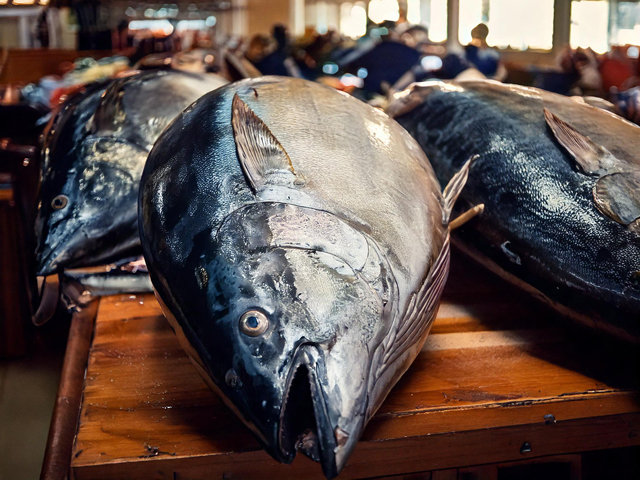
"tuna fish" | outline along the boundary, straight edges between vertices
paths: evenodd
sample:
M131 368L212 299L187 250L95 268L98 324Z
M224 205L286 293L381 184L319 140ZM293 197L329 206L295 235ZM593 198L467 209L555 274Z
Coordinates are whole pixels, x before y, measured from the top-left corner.
M471 170L467 187L461 198L461 205L485 204L485 212L454 235L454 241L490 268L549 302L561 312L576 320L626 339L637 341L640 336L640 155L640 128L611 113L565 97L535 89L486 81L431 83L418 84L397 95L389 110L419 143L430 159L440 182L446 182L470 154L479 155Z
M264 77L231 84L201 98L183 112L158 140L151 153L141 181L139 221L145 259L161 305L190 358L207 383L247 425L274 459L290 464L298 450L320 463L327 478L340 473L369 419L417 355L429 331L448 272L449 250L448 220L451 207L466 178L465 167L443 195L426 157L410 136L386 114L333 89L299 79Z
M143 167L153 143L171 120L187 106L202 95L226 83L222 78L212 75L199 75L183 72L155 72L137 74L88 88L86 92L70 100L53 121L45 139L40 203L36 225L38 241L37 252L38 275L48 275L66 268L81 267L98 264L133 253L140 248L137 224L137 202L138 186Z

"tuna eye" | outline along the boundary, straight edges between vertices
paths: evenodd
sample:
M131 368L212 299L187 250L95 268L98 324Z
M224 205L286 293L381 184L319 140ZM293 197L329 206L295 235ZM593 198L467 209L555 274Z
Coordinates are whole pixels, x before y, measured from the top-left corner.
M269 325L269 320L265 314L256 310L249 310L242 315L239 322L240 330L245 334L252 337L256 337L262 335L267 329Z
M65 207L68 203L68 198L64 195L58 195L52 200L51 205L54 210L59 210Z

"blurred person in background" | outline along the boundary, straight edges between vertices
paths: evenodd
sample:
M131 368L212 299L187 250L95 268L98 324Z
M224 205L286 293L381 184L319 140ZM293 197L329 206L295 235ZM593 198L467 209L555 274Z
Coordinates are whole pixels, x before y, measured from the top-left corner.
M569 95L571 90L579 78L579 74L574 63L573 52L569 45L565 45L556 58L556 67L549 69L541 69L533 68L531 69L534 76L533 86L545 90L563 95Z
M413 48L420 49L424 46L427 46L431 44L428 33L428 29L422 25L413 25L407 26L410 25L406 23L401 25L405 26L405 27L400 34L400 40L406 45Z
M472 41L464 50L462 54L451 52L443 55L444 47L432 44L428 39L428 30L421 26L412 26L400 35L403 41L409 45L413 45L425 54L422 58L393 85L392 93L404 89L414 82L422 82L430 79L449 80L468 75L468 78L482 78L486 77L501 81L506 77L506 70L500 61L500 54L486 44L486 39L488 32L488 27L484 24L480 24L472 30Z
M255 65L259 63L271 50L271 43L270 38L266 35L260 34L256 34L251 38L249 42L245 53L245 57L251 62Z
M573 51L570 46L566 45L556 58L557 67L552 69L533 70L536 76L533 83L535 87L563 95L592 96L600 96L604 93L602 88L603 84L599 69L598 60L593 50L579 48Z
M284 25L276 24L273 28L273 38L276 45L275 50L265 56L261 59L254 63L255 67L264 75L274 75L298 77L302 76L299 69L295 63L291 56L291 43L287 29Z
M78 26L77 37L77 50L113 50L112 35L110 25L110 9L106 6L102 4L100 0L76 0L70 3L74 11Z
M506 78L507 73L505 68L500 61L500 53L496 50L489 47L486 40L490 30L486 24L481 23L472 29L471 34L472 39L470 44L464 47L465 53L465 60L488 78L494 79L502 81Z
M579 95L598 96L602 96L602 78L599 71L599 65L594 51L590 48L584 49L579 47L574 53L573 58L574 64L579 77L576 86L578 90L572 92Z
M38 15L37 19L36 24L35 36L41 48L49 48L49 28L47 19L48 9L46 6Z
M380 36L380 41L371 48L371 44L362 44L361 52L355 51L349 55L350 59L345 65L345 70L353 72L366 71L363 88L370 94L387 94L392 86L406 73L420 61L421 53L416 49L401 42L400 37L395 31L395 23L386 20L382 25L374 27Z
M122 51L126 50L132 47L133 37L129 29L129 23L127 19L122 19L118 24L114 33L113 45L114 49Z
M38 45L42 48L61 48L62 40L62 27L60 19L60 9L49 4L43 8L37 16L34 35Z
M299 39L294 46L292 55L300 69L303 76L308 79L315 80L319 77L325 75L322 71L322 66L327 62L332 62L339 63L342 57L353 51L356 45L355 41L343 38L339 33L334 30L330 29L324 34L320 35L312 28L307 28L304 36Z

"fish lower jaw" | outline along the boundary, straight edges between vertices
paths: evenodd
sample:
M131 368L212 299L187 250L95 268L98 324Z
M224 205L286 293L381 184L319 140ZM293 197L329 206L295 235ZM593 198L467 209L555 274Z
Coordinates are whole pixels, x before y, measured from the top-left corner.
M314 460L319 461L318 451L317 436L317 424L313 408L308 367L304 365L299 365L286 391L280 419L279 438L279 451L287 459L293 460L297 451L301 451Z
M300 452L315 461L321 463L323 472L328 479L334 478L339 472L336 462L336 441L331 423L328 417L325 399L318 381L315 360L311 351L301 351L294 362L285 391L280 417L278 435L278 453L282 456L284 463L291 463L295 457L296 453Z

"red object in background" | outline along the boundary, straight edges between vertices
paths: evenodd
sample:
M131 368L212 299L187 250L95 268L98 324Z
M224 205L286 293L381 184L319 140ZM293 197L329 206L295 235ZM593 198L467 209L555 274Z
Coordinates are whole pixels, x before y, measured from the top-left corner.
M69 96L85 87L84 83L68 87L62 87L55 90L53 92L50 99L50 104L52 108L53 108L65 102Z
M631 60L612 58L606 58L601 61L599 70L602 78L603 87L606 92L610 91L610 87L615 87L619 90L623 90L623 83L629 78L635 75Z

